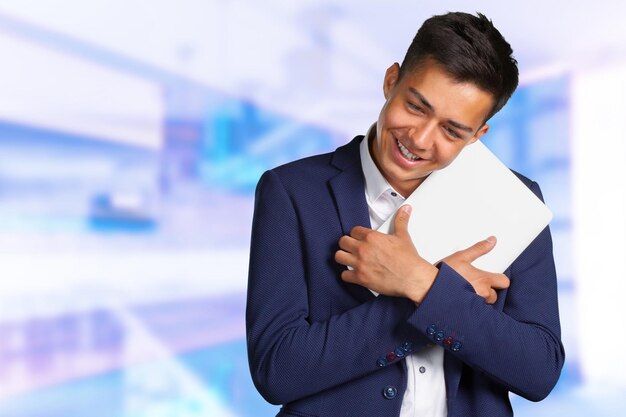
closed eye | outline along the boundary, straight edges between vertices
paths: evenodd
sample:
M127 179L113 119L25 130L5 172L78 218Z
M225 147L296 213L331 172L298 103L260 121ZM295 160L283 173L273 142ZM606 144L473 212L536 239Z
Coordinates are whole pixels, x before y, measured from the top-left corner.
M456 131L447 126L444 126L443 128L446 133L447 134L451 137L455 139L459 139L462 137Z
M421 114L424 114L425 112L421 107L412 102L408 101L407 104L407 105L411 110Z

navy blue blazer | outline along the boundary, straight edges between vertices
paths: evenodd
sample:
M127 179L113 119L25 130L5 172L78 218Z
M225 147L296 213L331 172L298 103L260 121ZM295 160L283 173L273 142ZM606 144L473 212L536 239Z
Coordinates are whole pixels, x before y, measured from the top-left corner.
M303 417L398 416L407 380L405 357L431 343L437 343L445 348L444 366L449 416L511 416L512 411L508 396L509 390L535 402L546 397L558 380L564 360L564 351L561 343L556 280L550 231L547 227L505 272L510 279L510 287L500 292L495 305L487 305L465 279L443 262L432 288L418 307L407 299L381 295L376 297L364 287L343 282L339 276L345 267L333 261L339 238L358 225L370 227L359 150L360 136L333 152L303 159L266 172L257 185L252 233L246 318L249 364L255 387L269 403L284 405L278 415ZM538 184L520 176L522 180L541 198Z

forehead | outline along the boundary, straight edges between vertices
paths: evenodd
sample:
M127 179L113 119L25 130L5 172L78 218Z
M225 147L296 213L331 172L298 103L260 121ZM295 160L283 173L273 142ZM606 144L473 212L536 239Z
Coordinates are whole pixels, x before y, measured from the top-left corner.
M428 60L404 73L398 83L398 93L416 98L422 96L433 107L435 116L454 120L471 126L480 127L493 107L494 99L492 94L480 88L472 82L460 82L456 80L439 64L431 60Z

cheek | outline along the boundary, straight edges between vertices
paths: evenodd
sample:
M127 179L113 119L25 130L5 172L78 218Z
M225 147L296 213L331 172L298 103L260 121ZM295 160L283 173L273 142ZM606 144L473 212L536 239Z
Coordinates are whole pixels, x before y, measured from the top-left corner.
M464 147L464 143L459 143L459 144L452 142L444 142L439 144L438 148L438 158L442 165L441 168L443 168L447 166L457 157Z
M393 100L388 102L384 105L379 118L379 122L383 124L387 129L409 127L411 123L415 123L411 114L403 107L403 103L398 100Z

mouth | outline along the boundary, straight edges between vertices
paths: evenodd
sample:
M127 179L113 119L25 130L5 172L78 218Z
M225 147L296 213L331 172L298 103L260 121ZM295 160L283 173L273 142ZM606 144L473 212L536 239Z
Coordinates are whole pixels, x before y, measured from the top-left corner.
M423 159L412 153L398 140L396 138L396 142L399 149L401 153L407 160L412 161L418 161L423 160Z

